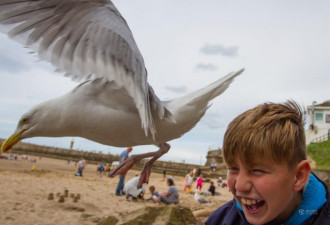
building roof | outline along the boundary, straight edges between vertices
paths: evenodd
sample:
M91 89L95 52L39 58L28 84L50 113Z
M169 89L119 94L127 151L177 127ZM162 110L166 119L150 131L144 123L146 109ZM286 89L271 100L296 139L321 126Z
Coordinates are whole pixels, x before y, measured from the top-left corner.
M330 100L328 100L320 104L315 105L315 106L319 106L330 107Z

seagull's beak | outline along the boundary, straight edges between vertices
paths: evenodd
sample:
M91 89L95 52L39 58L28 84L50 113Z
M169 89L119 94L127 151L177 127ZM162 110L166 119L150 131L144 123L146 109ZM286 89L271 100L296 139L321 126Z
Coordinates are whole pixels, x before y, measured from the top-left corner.
M1 152L3 153L11 149L20 139L20 137L24 131L25 132L27 129L28 128L24 128L20 130L20 131L13 134L8 138L5 140L1 146Z

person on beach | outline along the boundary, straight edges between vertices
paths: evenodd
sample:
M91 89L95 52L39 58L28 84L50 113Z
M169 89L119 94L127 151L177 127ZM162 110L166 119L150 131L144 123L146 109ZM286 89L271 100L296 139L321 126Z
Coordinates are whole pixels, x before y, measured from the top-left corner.
M129 201L136 201L139 199L143 199L144 191L145 193L145 188L146 184L143 184L141 188L138 188L137 186L140 178L139 176L135 176L127 182L124 186L123 190L126 195L126 199Z
M203 184L203 180L202 175L201 173L197 179L197 181L196 190L197 188L200 192L201 191Z
M97 167L97 174L98 174L100 178L102 178L102 174L104 170L104 166L103 163L99 163Z
M164 167L162 174L163 172L163 180L161 181L165 181L167 173L166 167L165 169Z
M303 115L303 111L293 100L282 104L270 103L262 104L243 113L235 118L229 125L224 136L223 147L223 157L228 169L227 178L228 186L234 197L233 199L213 212L206 222L206 225L215 225L234 224L238 225L249 224L259 225L264 224L305 225L319 225L330 224L330 202L327 187L315 174L311 173L311 168L306 155L306 146Z
M86 166L86 162L82 156L80 159L80 160L77 165L78 166L78 170L76 176L78 176L82 177L83 175L83 170L84 170Z
M210 195L214 196L216 193L216 188L213 181L210 181L210 185L208 189L208 190L203 193L205 195ZM219 193L218 193L216 194L221 194Z
M187 174L184 180L184 186L183 190L186 191L192 191L192 185L194 180L193 175L193 171L189 171L191 172Z
M222 183L222 177L220 176L217 181L217 186L220 187Z
M123 194L124 182L126 174L120 174L119 177L119 181L117 185L116 192L116 196L120 196L125 194L124 192ZM129 155L129 153L134 149L131 147L127 147L127 149L120 154L119 159L119 165L124 162L124 161L128 159Z
M149 188L150 194L151 192L151 197L146 200L152 200L158 202L160 194L159 193L156 189L155 186L151 185Z
M167 180L167 184L169 187L167 192L163 193L161 193L157 199L155 197L154 201L157 202L155 203L162 202L166 204L175 204L179 203L179 195L178 190L174 183L174 181L172 178L168 178Z

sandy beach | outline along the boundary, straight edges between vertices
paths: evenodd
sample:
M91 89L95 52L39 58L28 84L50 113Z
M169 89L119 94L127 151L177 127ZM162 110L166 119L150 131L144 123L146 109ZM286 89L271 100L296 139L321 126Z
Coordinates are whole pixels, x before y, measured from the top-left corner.
M97 224L109 216L119 217L124 214L142 208L149 206L156 207L162 207L151 202L142 201L134 202L128 202L124 196L115 196L115 191L118 180L118 178L99 177L96 173L96 165L92 164L88 164L83 177L74 176L76 170L75 163L68 164L67 161L47 158L37 158L35 165L28 160L24 160L19 156L18 161L2 159L0 161L0 178L1 182L0 197L1 201L0 208L0 224L11 225L9 224L59 225L63 224L78 225L82 225ZM179 188L180 200L179 205L190 208L193 212L202 209L212 209L218 207L232 198L231 194L228 190L217 187L217 191L221 192L221 196L206 196L212 203L200 204L194 200L193 194L189 193L183 191L182 177L178 177L174 176L175 184ZM150 179L149 185L154 185L159 192L165 192L168 188L165 182L162 181L162 174L152 173ZM69 197L62 203L58 201L60 199L55 195L64 194L65 189L69 191ZM140 171L128 171L126 182ZM70 196L72 194L80 194L81 198L76 203ZM203 224L207 217L197 217L197 224ZM49 193L54 193L54 200L48 200ZM151 197L147 187L145 198ZM209 183L204 183L203 190L207 190Z

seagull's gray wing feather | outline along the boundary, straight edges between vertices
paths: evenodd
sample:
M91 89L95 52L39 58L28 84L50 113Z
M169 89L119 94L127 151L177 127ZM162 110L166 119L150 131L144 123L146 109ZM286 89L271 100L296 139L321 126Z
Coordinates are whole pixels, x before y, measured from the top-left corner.
M136 44L132 34L126 22L111 1L103 0L0 0L0 22L11 37L36 51L41 59L51 62L61 72L77 81L83 81L90 79L103 78L110 81L114 80L117 84L124 87L133 99L137 108L146 134L150 131L153 136L155 132L151 111L154 110L161 119L165 114L164 107L147 82L147 74L142 56Z

